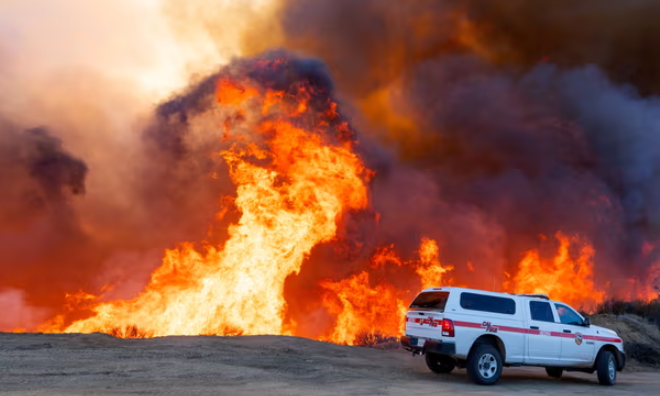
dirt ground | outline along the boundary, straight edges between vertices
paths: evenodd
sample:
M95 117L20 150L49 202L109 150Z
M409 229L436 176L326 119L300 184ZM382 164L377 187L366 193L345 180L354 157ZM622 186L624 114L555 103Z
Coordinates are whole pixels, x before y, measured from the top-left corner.
M168 337L152 339L118 339L100 334L78 335L0 334L0 395L113 395L118 394L165 395L425 395L442 393L491 395L500 394L600 394L660 394L660 374L656 372L624 372L619 374L618 385L609 388L598 386L595 375L569 373L559 381L548 378L542 368L506 368L500 383L493 387L484 387L467 383L464 370L458 370L448 375L433 374L426 367L422 357L413 357L406 353L336 345L292 337L270 336L238 337Z

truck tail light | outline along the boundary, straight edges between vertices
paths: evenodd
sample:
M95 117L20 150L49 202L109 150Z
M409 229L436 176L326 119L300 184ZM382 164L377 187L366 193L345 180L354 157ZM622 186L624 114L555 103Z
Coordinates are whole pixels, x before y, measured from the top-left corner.
M454 325L452 320L444 318L442 322L442 335L445 336L450 337L454 337L455 334L454 329Z

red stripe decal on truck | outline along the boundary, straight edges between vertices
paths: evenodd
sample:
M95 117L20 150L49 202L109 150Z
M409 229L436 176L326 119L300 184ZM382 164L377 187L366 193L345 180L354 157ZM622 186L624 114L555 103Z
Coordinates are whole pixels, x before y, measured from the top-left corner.
M490 332L499 332L497 331L507 332L527 334L548 336L566 338L574 338L576 333L563 333L551 331L545 331L533 329L528 329L516 327L493 325L489 322L479 323L456 321L454 321L454 325L458 327L474 328L487 330ZM605 342L621 343L622 339L618 338L598 336L588 335L583 335L583 339Z
M455 326L461 327L478 328L483 328L481 324L474 323L468 322L454 321Z
M530 329L519 328L515 327L501 326L496 326L498 327L500 331L510 332L528 334L530 331Z

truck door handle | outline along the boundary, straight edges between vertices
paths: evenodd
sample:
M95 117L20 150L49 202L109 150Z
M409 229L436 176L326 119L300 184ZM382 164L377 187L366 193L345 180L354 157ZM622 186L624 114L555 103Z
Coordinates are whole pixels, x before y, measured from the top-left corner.
M539 327L537 326L530 326L530 329L539 330Z
M563 332L566 333L572 333L572 331L567 329L564 329Z

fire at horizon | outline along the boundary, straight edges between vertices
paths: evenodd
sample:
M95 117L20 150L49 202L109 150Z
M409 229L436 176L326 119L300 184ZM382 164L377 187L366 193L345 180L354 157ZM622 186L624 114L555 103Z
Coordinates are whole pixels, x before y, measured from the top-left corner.
M103 332L122 337L213 334L218 335L283 334L352 345L402 333L405 308L423 287L454 286L512 293L543 293L587 312L612 299L651 301L660 293L660 63L646 49L659 25L646 17L660 13L660 5L647 3L565 8L552 1L473 2L317 0L184 1L176 0L120 1L102 5L58 1L36 7L37 0L2 4L10 40L2 41L5 102L0 103L0 312L0 331Z
M222 116L223 139L231 143L230 148L217 154L227 165L236 193L235 199L224 196L222 212L232 205L241 217L228 227L229 239L222 245L183 243L176 249L166 251L162 265L153 272L146 288L134 299L104 301L102 297L87 292L70 296L68 309L91 311L88 317L67 323L62 315L41 326L39 331L77 333L103 332L125 337L210 334L219 335L247 335L266 334L299 335L296 321L287 317L286 281L289 276L298 274L314 247L336 238L347 214L364 211L370 207L369 184L375 172L366 168L355 149L359 142L328 87L308 76L295 78L299 60L280 53L276 58L258 58L246 61L236 70L228 68L216 78L215 105ZM366 335L398 336L401 332L408 302L421 289L436 286L470 286L470 280L454 278L452 265L468 265L464 263L441 264L439 242L423 236L415 259L407 261L397 256L394 245L379 247L370 260L372 264L366 269L342 279L324 279L317 284L322 290L321 305L333 319L319 339L352 345ZM517 273L497 290L519 293L548 293L555 299L589 310L605 299L605 292L594 283L594 251L588 241L558 232L556 238L559 245L554 258L545 261L536 250L528 251L520 261ZM411 278L418 289L402 289L383 276L384 271ZM470 267L471 273L479 277L480 267Z

